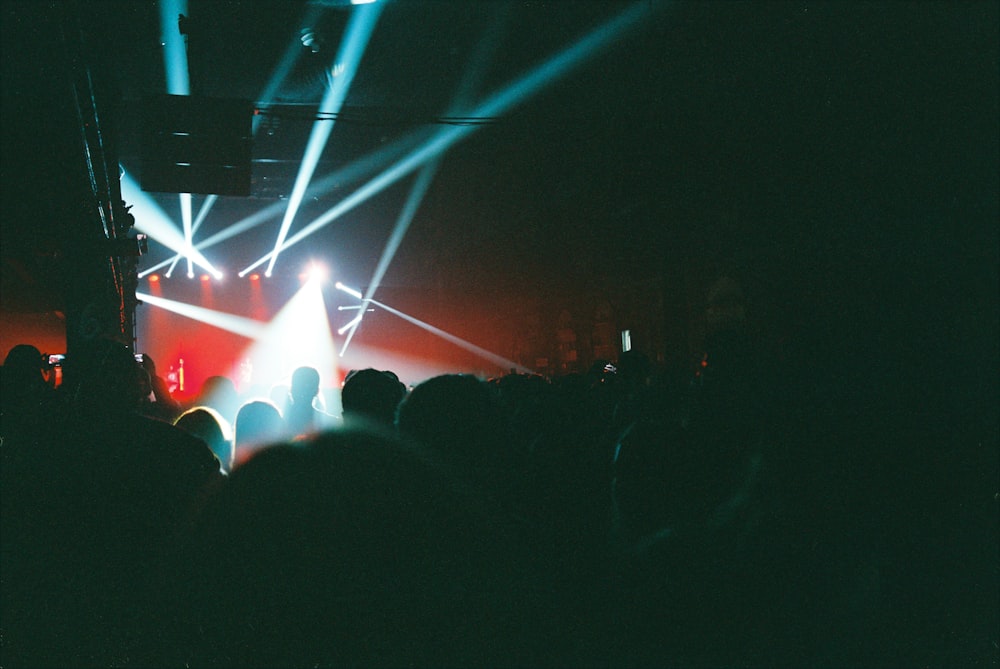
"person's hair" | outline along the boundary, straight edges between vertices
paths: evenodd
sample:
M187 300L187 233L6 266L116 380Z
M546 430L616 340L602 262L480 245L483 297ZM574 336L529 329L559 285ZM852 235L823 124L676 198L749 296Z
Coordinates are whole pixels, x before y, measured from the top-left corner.
M498 398L487 383L474 376L465 374L448 374L431 378L416 386L400 404L397 417L397 425L400 431L435 450L466 461L483 463L494 459L506 447L508 435L505 428Z
M274 403L267 400L260 399L247 402L240 407L236 417L234 433L234 442L236 447L260 445L280 438L284 425L280 411Z
M342 389L342 406L345 417L354 416L376 421L385 425L393 425L397 408L405 395L405 387L393 373L367 368L349 373Z
M220 462L224 470L228 472L232 468L234 452L234 448L231 429L228 422L216 410L206 406L198 406L185 411L174 421L174 425L197 437L201 438L209 447Z

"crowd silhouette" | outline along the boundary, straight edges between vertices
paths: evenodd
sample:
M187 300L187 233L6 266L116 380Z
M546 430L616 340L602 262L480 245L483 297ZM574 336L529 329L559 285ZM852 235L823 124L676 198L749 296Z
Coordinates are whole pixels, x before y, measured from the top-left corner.
M744 338L731 333L712 339L697 377L669 373L632 351L580 373L554 378L515 373L491 379L445 373L407 389L390 370L362 369L349 373L342 388L343 416L329 416L314 406L322 373L308 366L295 371L285 411L266 398L240 398L231 380L214 376L189 407L173 400L150 360L115 342L97 341L66 361L64 383L54 390L41 353L30 344L13 348L2 367L3 666L233 667L380 666L764 666L951 665L990 655L979 637L946 634L907 653L906 619L929 603L912 594L905 614L897 610L912 587L895 546L870 532L862 517L871 489L851 490L827 463L844 443L807 401L792 399Z

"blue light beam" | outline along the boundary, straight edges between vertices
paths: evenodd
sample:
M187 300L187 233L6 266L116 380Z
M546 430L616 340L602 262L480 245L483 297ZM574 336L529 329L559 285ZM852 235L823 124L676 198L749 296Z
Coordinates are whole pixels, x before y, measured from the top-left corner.
M439 161L434 161L421 170L387 243L365 295L359 316L344 328L350 330L341 348L340 355L342 358L362 321L362 317L371 299L374 295L405 235L417 210L436 174Z
M251 339L258 339L266 334L267 324L262 322L251 319L159 297L137 291L136 296L142 303L164 309L193 320Z
M196 233L203 223L212 207L218 199L218 195L212 194L207 196L200 209L198 214L193 223L192 230L192 234Z
M181 193L179 195L185 247L189 248L193 246L192 213L192 197L190 193ZM193 278L194 274L191 257L188 254L187 261L187 274L188 278Z
M295 66L303 52L302 45L297 32L290 40L278 64L272 73L264 89L258 97L258 104L266 104L270 103ZM315 3L307 6L305 15L300 23L300 29L307 27L320 17L323 10L321 3ZM255 115L252 122L252 135L256 135L264 117L260 115Z
M326 175L312 183L307 190L306 197L320 197L344 183L351 183L372 173L404 155L428 139L429 131L424 129L410 134L388 145L371 152L345 166ZM275 202L267 207L229 226L196 244L195 249L204 250L252 229L280 215L285 208L285 202ZM140 273L140 278L178 261L182 254L178 254L173 258L166 259ZM241 272L239 276L245 276L246 272Z
M181 14L187 15L188 9L187 0L160 0L159 5L160 14L161 36L166 77L167 93L173 95L190 95L189 74L185 36L180 33L178 19Z
M516 369L519 373L533 374L533 371L515 362L505 358L414 317L373 299L369 299L368 302L457 346L477 356L494 364L503 369Z
M295 66L303 51L297 33L289 42L278 64L272 73L264 89L258 98L258 104L268 104L275 96L277 92ZM196 233L200 225L217 200L218 195L210 195L202 205L192 231ZM323 11L321 4L312 4L307 7L301 26L305 26L317 19ZM252 121L251 135L256 135L264 119L264 115L254 114Z
M365 296L366 300L374 297L388 268L400 246L425 195L439 167L441 158L439 156L422 167L411 189L410 193L383 251ZM498 27L489 31L486 38L481 41L464 73L448 111L447 116L463 115L472 95L480 82L504 34L509 14L504 8ZM363 320L359 318L352 322L340 353L342 358ZM360 306L362 316L367 310L367 301Z
M473 110L472 116L487 117L498 117L584 64L615 44L625 33L641 25L650 12L650 4L643 2L634 5L612 20L591 32L575 44L523 76L492 96ZM426 144L392 166L286 240L280 248L272 251L241 271L241 275L272 259L274 255L301 241L404 177L478 130L482 126L451 126L440 131Z
M186 96L190 94L189 72L185 36L181 34L179 26L179 16L188 14L188 0L159 0L161 40L166 78L167 94ZM193 244L191 201L191 195L183 192L179 197L183 227L184 248L191 248ZM191 279L194 275L191 255L187 255L187 275ZM167 275L173 272L172 266Z
M356 9L352 13L330 74L327 88L318 111L320 117L329 116L339 111L349 89L383 8L382 4L373 4ZM271 276L276 260L314 172L332 131L334 123L333 118L314 122L297 177L279 231L272 254L264 275Z
M129 174L125 173L121 179L122 198L132 205L131 212L135 218L135 229L147 235L180 255L188 257L217 278L221 278L221 274L198 250L186 244L182 235L175 225L152 198L142 191Z

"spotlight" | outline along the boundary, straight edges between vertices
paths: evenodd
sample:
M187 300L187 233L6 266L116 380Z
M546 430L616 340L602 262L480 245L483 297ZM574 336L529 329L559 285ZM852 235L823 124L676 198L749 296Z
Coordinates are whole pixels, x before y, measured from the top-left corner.
M260 280L260 275L256 273L250 275L250 280L255 282Z
M160 281L160 277L158 274L154 274L149 277L149 281L152 283L155 283Z
M308 280L317 281L323 281L326 277L327 273L324 267L316 263L312 263L308 268L305 274Z
M203 274L199 277L202 282L206 282L210 281L211 277L207 274Z
M348 294L357 299L364 299L361 292L343 285L342 283L338 282L335 285L336 288Z

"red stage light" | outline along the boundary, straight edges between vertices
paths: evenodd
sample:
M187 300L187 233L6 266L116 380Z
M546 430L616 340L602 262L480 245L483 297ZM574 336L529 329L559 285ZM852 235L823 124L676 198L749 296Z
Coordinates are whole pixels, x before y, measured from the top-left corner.
M249 277L251 281L259 281L260 279L260 275L256 273L250 275L250 277Z
M149 277L149 281L152 283L158 282L160 280L160 276L158 274L154 274Z
M206 282L210 281L210 276L207 274L202 274L200 278L202 282Z

